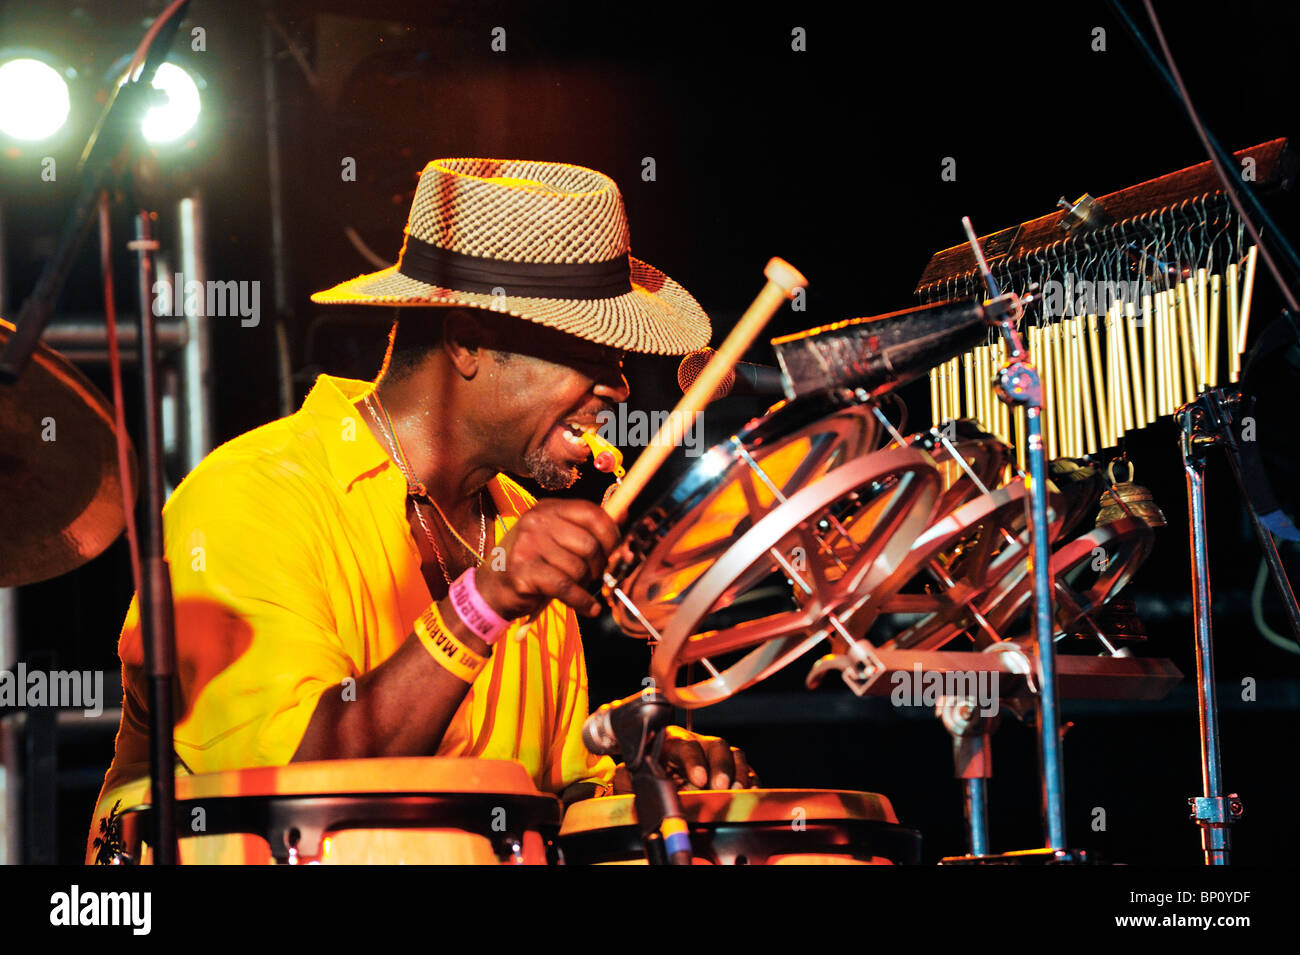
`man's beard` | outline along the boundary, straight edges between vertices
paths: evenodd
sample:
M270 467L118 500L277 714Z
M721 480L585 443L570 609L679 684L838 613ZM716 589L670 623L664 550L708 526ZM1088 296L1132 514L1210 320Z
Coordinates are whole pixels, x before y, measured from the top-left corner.
M528 475L543 489L552 491L568 489L579 479L579 472L576 467L559 463L549 456L542 447L526 452L524 460Z

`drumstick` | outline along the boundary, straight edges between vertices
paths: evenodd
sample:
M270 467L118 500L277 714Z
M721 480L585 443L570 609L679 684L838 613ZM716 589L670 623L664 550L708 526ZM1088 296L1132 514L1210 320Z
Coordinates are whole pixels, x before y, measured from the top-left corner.
M604 505L604 509L619 524L626 518L628 507L682 439L688 426L708 402L725 376L736 364L783 303L792 297L797 289L806 287L807 281L797 270L780 258L772 258L763 271L768 281L700 375L682 397L654 438L629 469L627 476Z
M806 279L783 259L773 257L764 269L768 281L698 377L681 398L665 422L622 480L601 506L618 524L625 519L628 506L667 458L673 448L679 445L689 425L712 397L718 386L786 299L792 298L796 289L806 287ZM528 636L534 623L546 611L544 607L534 613L515 633L515 641L520 642Z

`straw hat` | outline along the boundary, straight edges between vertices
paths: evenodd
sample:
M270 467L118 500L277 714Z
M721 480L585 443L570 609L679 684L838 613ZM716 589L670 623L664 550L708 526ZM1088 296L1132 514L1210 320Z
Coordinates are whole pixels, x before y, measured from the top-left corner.
M629 232L621 196L613 180L599 172L569 164L476 158L434 160L423 170L414 198L398 263L382 271L363 275L311 296L316 303L400 306L466 306L509 314L600 344L627 351L669 355L687 354L709 343L710 320L689 292L663 273L629 254Z

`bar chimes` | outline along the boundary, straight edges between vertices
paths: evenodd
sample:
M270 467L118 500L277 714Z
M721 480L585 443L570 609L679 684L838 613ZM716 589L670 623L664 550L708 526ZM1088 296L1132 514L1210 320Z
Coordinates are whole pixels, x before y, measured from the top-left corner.
M1026 312L1020 329L1044 383L1043 433L1049 459L1082 456L1115 447L1125 435L1145 427L1213 386L1238 380L1248 332L1257 255L1254 245L1242 249L1238 223L1216 193L1006 259L999 269L1007 287L1023 292L1038 284L1039 301ZM933 424L956 418L976 419L982 429L1023 453L1025 426L1022 408L1012 414L992 390L996 372L1007 358L1003 342L992 340L930 371L930 399ZM978 295L978 275L970 272L919 290L922 298L931 301Z

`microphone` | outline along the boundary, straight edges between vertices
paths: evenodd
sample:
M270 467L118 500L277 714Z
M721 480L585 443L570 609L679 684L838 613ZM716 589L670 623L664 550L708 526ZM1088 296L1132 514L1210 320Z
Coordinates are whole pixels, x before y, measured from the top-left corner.
M785 397L782 371L774 367L738 361L723 379L709 400L714 400L728 396ZM683 392L688 390L716 354L716 349L705 347L685 356L679 366L677 376L678 384Z
M602 705L584 721L581 739L590 752L596 755L619 755L621 748L618 733L640 728L650 709L662 709L668 705L664 695L651 685L623 699Z

